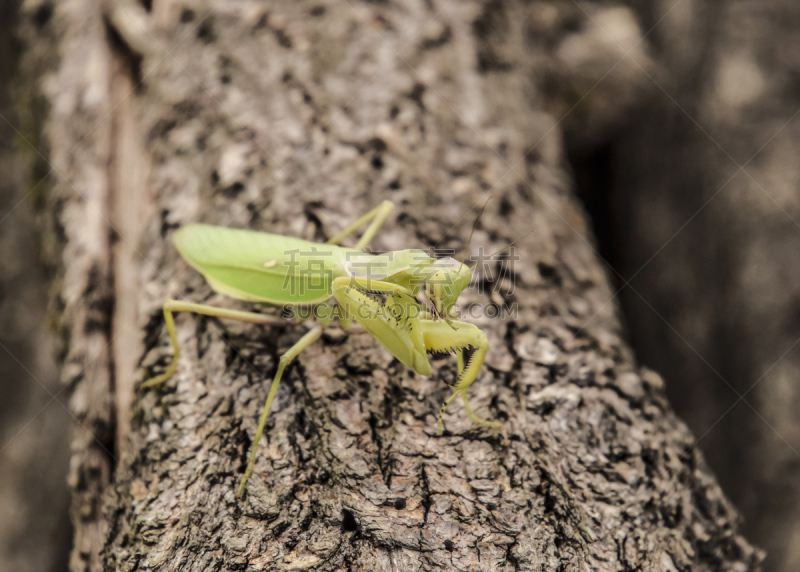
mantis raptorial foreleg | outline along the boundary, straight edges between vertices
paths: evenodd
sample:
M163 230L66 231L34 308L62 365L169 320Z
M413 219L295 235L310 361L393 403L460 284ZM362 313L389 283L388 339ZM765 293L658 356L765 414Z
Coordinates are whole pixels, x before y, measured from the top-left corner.
M484 419L475 414L470 405L466 391L464 389L461 393L463 404L468 418L478 425L482 425L491 428L501 428L503 424L499 422L492 421Z
M231 319L244 322L266 325L285 324L285 320L277 317L251 312L238 311L200 304L179 301L170 299L163 304L163 312L173 351L173 359L164 373L142 383L141 388L149 388L159 386L170 378L176 372L180 351L180 346L178 342L173 316L173 312L190 312L203 315Z
M421 311L425 310L418 303L415 297L407 289L402 286L389 282L366 278L352 277L342 277L334 280L332 284L332 289L335 298L344 292L348 294L354 291L370 294L392 295L404 299L409 303L414 305ZM429 312L425 311L425 315L418 315L415 317L429 317Z
M466 392L469 387L477 377L485 359L488 348L488 339L483 331L470 323L458 321L452 321L452 327L443 321L423 320L421 323L425 349L434 352L445 352L456 351L460 354L458 359L459 375L457 382L453 387L454 392L445 402L442 407L437 421L437 431L441 433L443 425L443 416L451 402L458 396L462 396L468 417L475 423L489 427L496 428L501 427L500 423L486 420L476 415L469 405ZM473 350L465 364L461 353L465 350Z
M470 406L466 390L461 392L461 394L463 403L467 416L475 423L492 427L499 427L502 425L497 422L493 422L485 420L476 415ZM464 368L463 352L458 352L457 358L458 372L459 380L463 374Z
M334 295L350 314L399 360L422 375L430 375L431 367L427 357L427 352L440 353L457 352L459 377L453 388L454 392L445 402L439 414L437 428L441 433L443 415L451 402L460 394L463 398L467 415L474 423L495 428L502 424L483 419L476 415L468 403L466 391L476 378L483 364L488 348L488 340L485 333L470 323L452 320L448 321L431 319L430 313L418 303L407 289L392 283L351 277L334 279L332 286ZM370 298L374 294L387 295L387 300L383 302ZM464 350L472 350L465 364L463 354Z
M257 448L263 433L270 408L280 383L283 372L286 367L301 351L318 340L322 332L322 327L318 326L306 333L299 341L280 357L278 368L276 372L264 407L259 422L256 434L251 449L251 453L247 467L241 483L237 492L237 496L240 497L244 494L247 482L254 470Z
M382 281L343 277L335 279L332 283L332 293L344 309L345 314L353 318L403 364L421 374L427 376L431 375L431 367L427 357L420 325L421 318L427 317L428 313L407 290L400 286ZM385 303L375 299L376 294L386 297Z

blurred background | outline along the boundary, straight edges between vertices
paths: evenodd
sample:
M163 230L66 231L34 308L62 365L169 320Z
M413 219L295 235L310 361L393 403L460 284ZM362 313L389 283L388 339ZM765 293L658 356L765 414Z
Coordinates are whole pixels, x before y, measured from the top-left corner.
M671 404L690 427L721 485L743 514L745 535L769 553L763 569L794 571L800 568L800 166L800 4L773 0L766 2L656 2L638 13L655 65L638 73L644 94L629 117L590 139L579 117L567 122L567 147L578 190L593 219L599 247L616 290L630 342L640 362L663 374Z
M559 86L552 102L561 98L565 147L576 190L593 219L599 254L606 261L630 342L640 361L663 375L672 404L691 429L724 490L743 513L745 535L768 552L765 570L800 570L800 228L800 4L790 1L749 2L680 0L624 3L558 3L566 35L581 39L583 46L602 41L604 14L623 8L633 15L645 41L610 61L595 61L596 54L554 50L552 72L542 80L543 90ZM58 347L48 333L49 275L37 237L37 186L46 174L17 139L21 121L13 101L26 92L18 86L20 47L14 35L17 1L1 0L0 5L0 387L0 570L66 570L71 539L68 511L69 416L56 364ZM624 116L604 116L604 101L630 96ZM620 85L596 70L614 69L619 62L631 67ZM641 55L630 63L627 54Z
M20 146L16 134L19 124L12 101L12 94L20 48L13 34L19 2L1 0L0 5L0 570L25 572L66 570L72 537L68 515L69 497L66 478L69 460L70 417L66 404L68 394L59 382L56 341L46 326L50 286L37 231L37 184L47 172L30 172L31 158L22 156L27 150Z

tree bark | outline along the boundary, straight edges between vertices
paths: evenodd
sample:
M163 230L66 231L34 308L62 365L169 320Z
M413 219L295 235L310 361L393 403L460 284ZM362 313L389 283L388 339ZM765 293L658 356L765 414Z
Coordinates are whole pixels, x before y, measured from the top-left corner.
M45 26L58 46L58 60L42 84L51 106L45 130L58 177L49 194L54 232L61 236L60 298L69 350L63 372L77 420L70 479L76 539L72 570L122 569L513 570L732 570L757 569L761 556L738 532L738 516L707 469L690 433L669 408L660 375L637 365L621 334L607 278L594 252L584 212L571 192L558 123L581 83L581 53L612 63L612 47L595 36L571 33L581 12L560 3L490 2L154 3L147 9L133 2L70 0L55 4ZM455 404L447 414L445 434L435 433L435 418L455 373L453 360L437 360L430 380L406 370L365 333L332 330L299 357L280 388L245 499L234 497L277 356L301 336L302 327L276 331L180 315L176 324L183 349L178 372L161 392L134 393L134 385L171 358L159 306L168 297L244 308L214 293L171 247L171 230L196 221L322 240L385 198L397 203L397 215L372 244L381 251L420 247L462 250L481 199L494 192L472 240L490 253L515 240L518 260L505 278L493 298L474 287L461 296L466 307L517 308L513 319L475 318L492 345L483 371L470 392L479 414L506 422L499 432L475 427ZM589 98L581 109L602 126L622 115L638 89L623 66L612 72L628 97ZM642 39L631 11L618 5L606 18ZM24 33L35 39L43 33L35 18L41 4L29 2ZM38 54L39 70L56 54Z

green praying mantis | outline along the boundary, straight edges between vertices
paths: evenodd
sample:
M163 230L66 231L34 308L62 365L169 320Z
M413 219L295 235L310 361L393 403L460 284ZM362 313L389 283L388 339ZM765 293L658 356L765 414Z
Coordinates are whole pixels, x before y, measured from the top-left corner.
M461 395L467 416L478 425L497 428L502 424L481 418L470 407L466 391L479 374L488 350L488 337L473 324L456 319L454 307L461 293L472 281L472 269L452 258L433 258L421 250L406 250L377 254L364 251L394 208L393 202L385 201L323 244L285 236L199 224L186 225L174 233L174 243L185 261L202 274L213 290L238 300L287 307L297 315L300 308L310 308L315 326L281 356L261 415L245 473L236 494L242 496L255 465L257 447L263 434L270 409L285 369L300 352L320 338L323 328L335 321L346 330L354 319L405 366L426 377L433 373L428 354L456 353L458 362L458 376L451 396L441 405L436 428L441 433L444 413L454 399ZM163 313L174 355L165 372L144 382L142 388L158 387L175 374L180 354L173 313L186 312L264 325L286 324L283 318L253 312L239 311L169 299L163 304ZM339 246L341 240L368 223L354 249ZM419 302L423 292L427 303Z

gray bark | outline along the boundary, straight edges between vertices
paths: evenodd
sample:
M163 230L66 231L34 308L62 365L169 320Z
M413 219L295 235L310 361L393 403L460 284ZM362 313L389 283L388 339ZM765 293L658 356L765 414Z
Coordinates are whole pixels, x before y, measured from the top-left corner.
M765 569L795 571L800 567L800 418L798 412L800 362L798 308L800 292L800 168L796 159L799 142L797 77L800 70L800 7L797 3L774 0L763 2L684 2L652 31L654 51L665 72L650 81L653 95L631 121L632 129L611 142L614 234L622 279L634 279L621 298L640 360L665 375L669 399L690 426L724 488L744 514L747 535L768 551ZM675 3L653 3L651 23L667 13Z
M149 13L133 2L58 2L49 23L59 58L41 83L51 106L45 130L59 177L48 194L63 259L59 280L68 352L63 372L77 420L70 477L76 538L72 570L120 569L517 570L740 570L757 568L761 555L738 533L738 517L693 445L693 437L669 408L660 375L638 366L621 336L609 283L590 243L587 218L569 188L558 121L582 83L596 77L580 54L611 62L616 48L596 35L569 32L580 13L559 3L486 2L320 3L154 3ZM332 331L297 359L278 395L245 500L234 497L276 357L300 336L301 328L275 331L180 315L177 333L184 349L178 372L162 392L133 393L135 384L170 358L159 307L167 296L244 307L214 293L179 257L168 239L173 228L195 221L323 239L386 197L398 204L398 214L373 243L378 250L424 247L462 249L480 201L490 187L497 189L472 240L491 252L519 238L514 277L516 289L497 302L518 306L518 319L477 319L492 343L486 366L470 392L480 414L506 421L500 432L473 427L456 404L446 417L447 432L437 437L434 421L455 372L452 361L438 361L430 380L407 371L365 333ZM601 129L623 114L639 89L625 66L613 72L623 94L601 90L581 108ZM618 6L609 13L587 4L626 33L641 34L630 12ZM462 301L486 306L489 297L471 288ZM26 5L30 37L37 4ZM40 54L35 69L46 68L54 54Z

